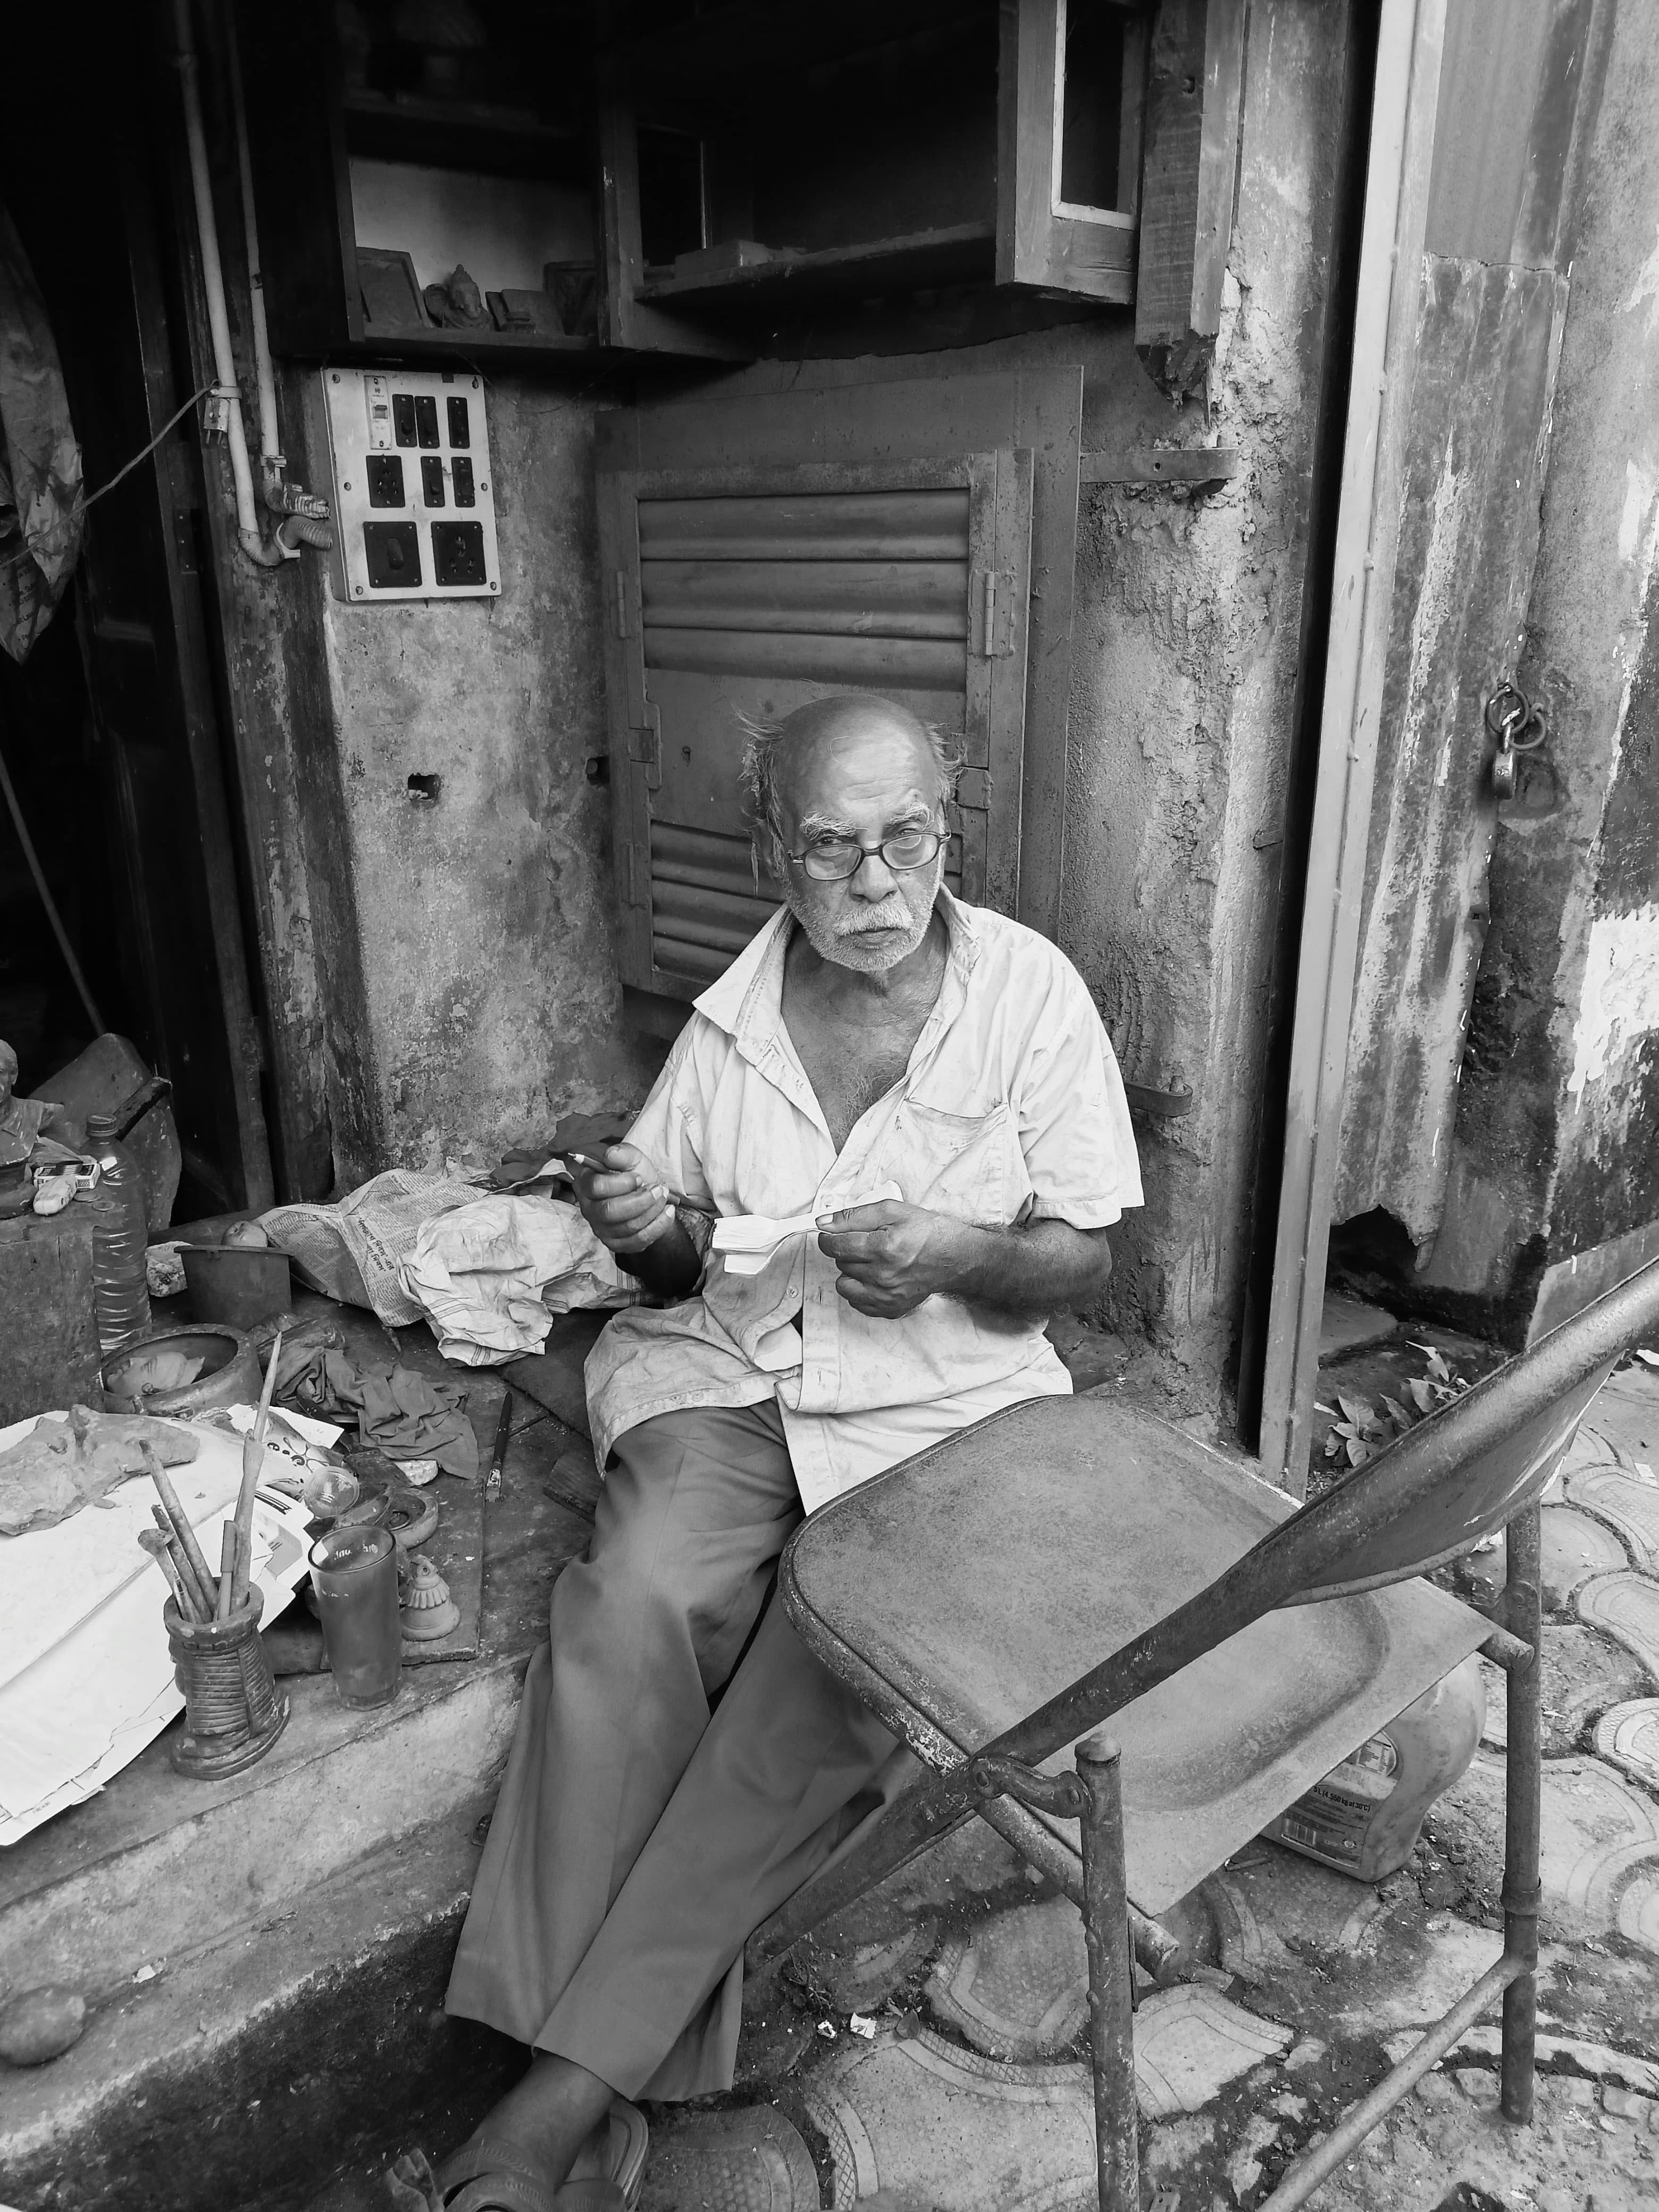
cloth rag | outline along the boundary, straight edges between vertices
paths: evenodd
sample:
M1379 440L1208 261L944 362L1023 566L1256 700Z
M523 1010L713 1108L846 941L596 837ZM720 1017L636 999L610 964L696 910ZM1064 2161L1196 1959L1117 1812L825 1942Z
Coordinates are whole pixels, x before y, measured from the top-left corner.
M578 1307L606 1308L634 1304L639 1295L573 1204L551 1198L500 1194L447 1212L423 1225L399 1273L403 1289L426 1311L444 1358L468 1365L494 1365L542 1349L555 1316Z
M465 1394L453 1386L431 1381L409 1367L387 1364L358 1365L343 1352L331 1349L324 1353L330 1411L356 1412L360 1433L392 1460L434 1459L445 1473L470 1479L476 1477L478 1467L477 1441L465 1413Z

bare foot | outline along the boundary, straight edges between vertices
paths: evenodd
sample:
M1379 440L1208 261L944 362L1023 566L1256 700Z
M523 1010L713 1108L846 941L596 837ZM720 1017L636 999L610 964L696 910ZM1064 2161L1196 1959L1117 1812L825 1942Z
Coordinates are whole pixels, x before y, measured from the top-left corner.
M564 2057L538 2051L523 2079L499 2101L479 2128L478 2134L510 2143L537 2165L551 2189L562 2185L580 2162L582 2174L602 2172L599 2155L604 2147L603 2128L615 2092L598 2076Z

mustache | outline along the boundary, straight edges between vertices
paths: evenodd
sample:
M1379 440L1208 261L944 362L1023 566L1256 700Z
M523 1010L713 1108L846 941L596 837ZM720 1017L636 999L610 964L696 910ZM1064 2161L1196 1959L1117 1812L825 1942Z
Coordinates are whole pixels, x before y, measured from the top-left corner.
M874 909L863 920L848 920L838 925L835 932L837 937L848 937L895 927L911 927L914 919L908 908L901 898L896 898L894 907L889 910L884 905Z

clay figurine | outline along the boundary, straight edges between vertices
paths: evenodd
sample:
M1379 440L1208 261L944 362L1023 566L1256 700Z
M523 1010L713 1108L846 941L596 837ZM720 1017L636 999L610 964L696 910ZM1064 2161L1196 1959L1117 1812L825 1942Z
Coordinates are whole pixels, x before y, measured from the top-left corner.
M34 1150L42 1124L59 1110L52 1103L37 1099L19 1098L14 1094L20 1068L16 1054L9 1045L0 1040L0 1167L19 1165L27 1162Z
M402 1599L401 1625L404 1638L415 1641L435 1640L451 1632L460 1625L459 1609L451 1597L448 1585L429 1558L418 1553L410 1558L408 1580Z

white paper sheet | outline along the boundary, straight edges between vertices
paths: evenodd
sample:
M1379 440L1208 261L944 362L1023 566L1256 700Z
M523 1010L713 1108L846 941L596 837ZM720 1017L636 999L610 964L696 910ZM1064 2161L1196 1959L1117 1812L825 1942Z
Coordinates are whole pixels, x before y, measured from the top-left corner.
M27 1623L27 1636L7 1654L8 1677L0 1686L0 1844L15 1842L54 1813L91 1795L140 1751L182 1707L161 1613L168 1591L161 1568L136 1543L138 1528L153 1525L154 1485L140 1476L112 1492L108 1511L89 1506L52 1528L0 1542L0 1605L9 1623ZM217 1563L222 1525L233 1513L240 1478L240 1440L226 1431L197 1425L198 1458L168 1472L206 1556ZM253 1568L264 1595L264 1622L279 1613L306 1571L307 1511L295 1502L262 1490L255 1501ZM28 1430L27 1423L0 1434L0 1444Z
M902 1194L896 1182L887 1182L849 1201L839 1202L833 1207L780 1218L755 1215L722 1216L714 1223L712 1248L722 1255L726 1273L746 1277L761 1273L783 1243L791 1237L816 1232L822 1211L846 1212L853 1207L902 1200Z

